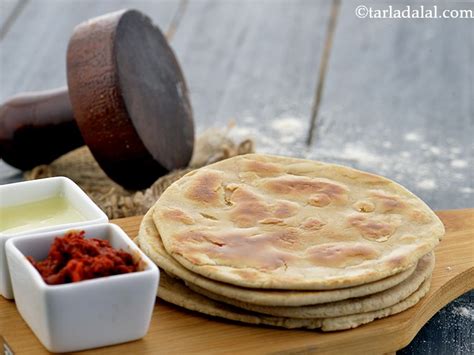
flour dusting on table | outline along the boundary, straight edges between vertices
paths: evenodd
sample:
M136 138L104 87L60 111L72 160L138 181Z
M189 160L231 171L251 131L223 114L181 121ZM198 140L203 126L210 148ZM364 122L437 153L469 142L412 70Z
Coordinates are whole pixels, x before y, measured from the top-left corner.
M453 314L466 318L472 321L474 321L474 308L466 306L457 306L459 307L454 307L452 311L454 313Z
M421 139L420 135L414 132L409 132L404 135L404 139L407 141L420 141Z
M451 166L454 168L463 168L467 167L468 163L466 162L468 161L457 159L451 161Z
M417 187L424 190L432 190L436 188L437 186L436 182L432 179L425 179L421 181L419 181L416 185Z
M450 138L443 141L442 145L438 145L420 131L402 131L397 139L389 128L382 125L368 129L358 126L347 127L347 133L344 137L331 132L331 127L322 124L313 139L312 147L306 147L308 126L305 118L290 115L275 118L263 130L261 125L255 125L259 120L253 117L245 117L231 134L239 139L250 138L256 142L256 152L306 158L347 165L388 177L402 184L428 202L431 198L436 199L445 191L456 191L468 203L474 187L472 183L474 177L472 155L467 147L460 146L458 140ZM442 205L432 208L450 208L449 199L445 199ZM319 142L318 137L324 135L325 139Z

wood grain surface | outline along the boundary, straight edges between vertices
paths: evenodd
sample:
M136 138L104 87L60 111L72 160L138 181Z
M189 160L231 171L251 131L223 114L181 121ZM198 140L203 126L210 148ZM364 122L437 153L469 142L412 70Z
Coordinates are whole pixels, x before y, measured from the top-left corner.
M0 39L6 36L11 26L15 21L17 16L22 12L22 9L28 0L2 0L0 3Z
M474 288L474 258L472 246L474 235L474 209L439 211L438 214L446 226L447 233L441 243L436 249L436 264L429 293L415 306L402 313L376 321L352 330L328 333L304 330L290 330L252 326L205 316L195 312L188 311L162 301L157 300L149 332L142 340L94 350L89 353L111 354L120 353L174 353L178 354L193 353L213 354L224 353L253 353L286 354L290 353L347 354L381 354L395 351L407 345L426 322L445 305L460 295ZM18 354L28 352L39 354L46 352L17 312L13 301L0 299L0 329L7 343ZM141 217L132 217L113 221L124 229L131 238L136 237Z
M303 146L309 122L305 118L310 116L312 101L318 77L318 72L330 10L330 2L297 0L292 2L279 0L270 2L260 1L204 1L190 2L172 41L172 45L181 63L188 82L198 131L211 127L223 127L235 120L237 133L242 137L254 138L259 151L271 151L277 155L280 147L294 146L294 154ZM290 118L290 130L297 130L293 132L278 128L278 122Z
M66 52L68 41L75 26L90 18L125 8L134 8L149 14L153 21L166 32L179 6L179 1L165 0L150 1L146 0L117 0L111 1L79 0L67 1L48 0L38 1L33 0L27 2L21 13L10 27L7 35L1 42L0 60L1 66L1 80L0 101L20 92L50 89L66 85ZM25 36L25 32L31 35Z
M474 27L471 20L462 21L457 19L405 21L394 19L359 19L354 14L354 2L341 2L337 27L335 32L324 85L324 91L309 157L339 162L384 175L402 184L419 196L433 208L440 209L472 207L474 187L474 86L474 71L469 69L474 53ZM442 2L442 9L474 9L474 3ZM393 1L365 1L366 6L379 7L393 3Z

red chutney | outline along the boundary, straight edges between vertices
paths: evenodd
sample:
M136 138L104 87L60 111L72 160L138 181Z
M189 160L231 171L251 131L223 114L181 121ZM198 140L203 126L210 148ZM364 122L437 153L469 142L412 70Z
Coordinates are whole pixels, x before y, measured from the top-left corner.
M45 260L36 262L30 255L28 259L40 273L46 283L52 285L75 282L107 276L128 273L138 271L138 262L135 262L132 255L122 250L113 249L107 240L93 239L88 239L84 238L85 231L70 231L62 237L56 237Z

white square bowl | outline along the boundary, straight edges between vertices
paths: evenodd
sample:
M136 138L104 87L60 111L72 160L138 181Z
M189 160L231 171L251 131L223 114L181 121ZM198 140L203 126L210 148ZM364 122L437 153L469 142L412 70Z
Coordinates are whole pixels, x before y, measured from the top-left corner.
M86 238L95 238L108 240L113 247L129 252L141 261L141 271L60 285L47 285L34 266L27 260L26 256L32 256L37 260L44 260L55 237L64 235L68 230L49 232L10 239L6 244L6 250L12 281L16 305L20 314L44 346L51 352L71 352L126 342L142 338L148 330L155 302L159 279L159 271L155 264L134 244L120 227L112 224L103 224L83 227Z
M109 222L107 216L73 181L65 177L54 177L42 179L3 185L0 185L0 207L6 207L25 204L57 196L63 196L79 213L85 217L85 220L79 222L54 225L12 234L0 232L0 294L7 299L12 299L14 296L12 291L10 278L7 265L5 253L5 244L8 239L29 234L65 228L75 228L83 225L103 223Z

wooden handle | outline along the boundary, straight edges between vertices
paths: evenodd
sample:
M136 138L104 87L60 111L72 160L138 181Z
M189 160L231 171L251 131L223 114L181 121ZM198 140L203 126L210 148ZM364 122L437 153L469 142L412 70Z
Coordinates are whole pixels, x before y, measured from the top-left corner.
M24 93L11 98L0 107L0 157L12 166L23 170L27 170L41 164L47 164L63 154L84 144L82 137L73 116L67 88L61 88L55 90L31 93Z

